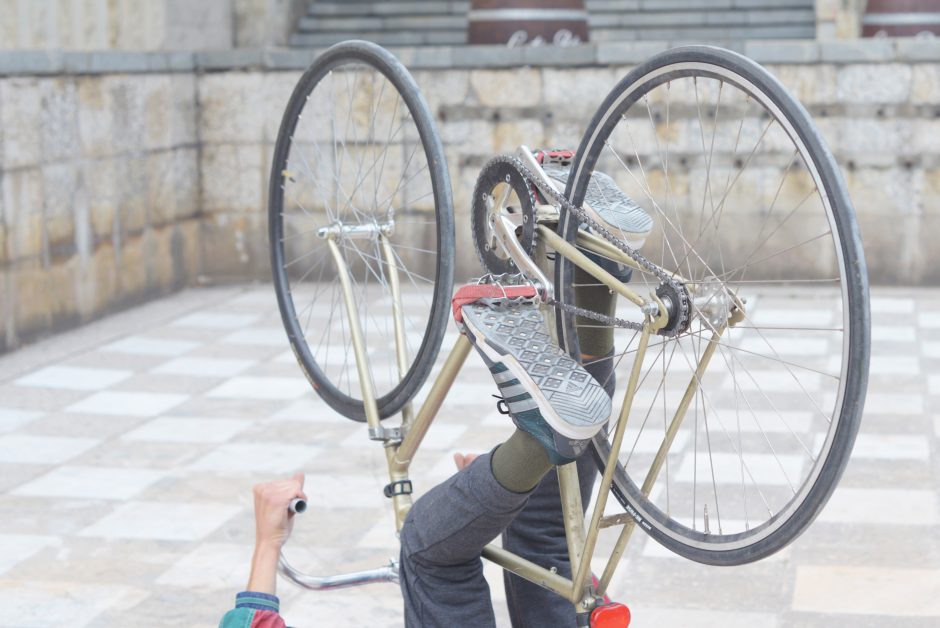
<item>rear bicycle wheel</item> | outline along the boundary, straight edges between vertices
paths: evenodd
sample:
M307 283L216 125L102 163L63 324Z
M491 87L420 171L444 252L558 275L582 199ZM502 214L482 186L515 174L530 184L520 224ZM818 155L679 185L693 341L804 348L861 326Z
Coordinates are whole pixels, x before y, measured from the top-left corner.
M453 284L454 230L451 188L442 146L426 102L408 71L391 53L367 41L338 43L319 56L300 79L288 103L275 147L269 190L269 234L274 285L283 322L296 358L319 395L332 407L348 418L364 422L365 412L342 287L327 239L335 242L348 269L380 417L385 418L399 411L424 383L437 356L445 330ZM403 363L397 355L393 291L396 275L400 286L405 352Z
M859 424L867 382L869 354L868 283L860 237L841 173L805 109L763 68L734 52L694 45L658 54L629 73L612 91L589 124L576 156L566 193L573 204L580 206L593 171L606 172L655 219L655 228L640 252L686 285L691 298L689 327L675 337L655 336L644 361L612 488L616 496L644 530L673 552L705 564L732 565L754 561L778 551L805 530L826 503L846 465ZM639 334L622 328L612 329L617 349L612 359L623 384L634 360ZM574 265L558 255L555 280L558 301L575 303ZM579 331L602 323L559 315L558 336L569 351L577 352ZM658 455L691 381L696 384L667 455ZM574 243L579 229L576 218L562 210L558 232ZM634 272L634 289L652 293L660 282L654 275ZM733 298L746 300L743 320L714 336L730 320ZM595 455L602 468L612 447L607 435L594 440ZM707 369L696 379L695 368L713 339L717 345ZM619 312L628 319L637 310L630 305Z

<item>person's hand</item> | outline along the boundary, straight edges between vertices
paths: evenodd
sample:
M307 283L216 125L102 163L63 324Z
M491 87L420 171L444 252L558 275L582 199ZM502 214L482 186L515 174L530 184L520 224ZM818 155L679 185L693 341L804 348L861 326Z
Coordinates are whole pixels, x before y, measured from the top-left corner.
M478 456L478 454L469 454L455 453L453 458L458 470L461 471L472 463Z
M304 477L303 473L298 473L289 479L257 484L253 488L255 518L256 524L256 541L247 591L276 594L276 571L281 548L289 537L292 529L294 513L289 510L289 505L294 498L308 499L303 491Z
M296 498L307 499L303 490L304 480L304 473L298 473L289 479L256 484L253 488L255 518L256 522L256 547L268 547L280 549L288 539L292 530L294 513L289 510L290 502Z

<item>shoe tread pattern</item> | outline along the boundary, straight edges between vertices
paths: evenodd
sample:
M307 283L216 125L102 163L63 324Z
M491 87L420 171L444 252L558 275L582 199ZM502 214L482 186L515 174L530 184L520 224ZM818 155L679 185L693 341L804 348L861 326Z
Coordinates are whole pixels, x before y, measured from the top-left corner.
M606 421L610 412L610 399L602 388L579 363L570 357L554 343L546 330L543 318L537 306L531 304L511 305L495 308L479 304L472 304L464 307L464 316L471 316L475 326L482 331L488 344L502 354L510 353L514 356L551 404L557 414L573 425L596 425Z

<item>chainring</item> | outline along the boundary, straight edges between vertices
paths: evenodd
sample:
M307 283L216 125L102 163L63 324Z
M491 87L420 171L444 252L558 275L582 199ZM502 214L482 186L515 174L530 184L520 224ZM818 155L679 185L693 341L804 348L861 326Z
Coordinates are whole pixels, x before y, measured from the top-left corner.
M511 164L501 160L493 160L486 164L480 172L475 186L471 211L471 226L475 250L485 271L496 275L519 272L516 266L497 240L491 221L498 214L508 217L516 224L515 234L526 254L531 256L535 250L536 234L535 196L532 188L520 171ZM512 190L506 207L495 207L506 191L506 185Z

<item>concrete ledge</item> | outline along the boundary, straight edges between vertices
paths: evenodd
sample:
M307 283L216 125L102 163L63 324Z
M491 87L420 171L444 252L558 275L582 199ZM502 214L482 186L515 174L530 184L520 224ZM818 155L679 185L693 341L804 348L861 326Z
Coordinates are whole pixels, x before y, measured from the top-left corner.
M306 68L322 49L269 48L197 52L110 52L0 51L0 76L29 75L208 72L242 69L293 70ZM653 54L688 42L639 42L599 42L566 48L509 48L501 46L451 46L395 47L390 48L410 69L427 69L447 67L470 68L533 66L559 67L637 64ZM725 46L743 53L761 63L808 64L822 62L837 64L940 61L940 39L897 38L826 42L786 40L759 40L743 42L724 42Z

